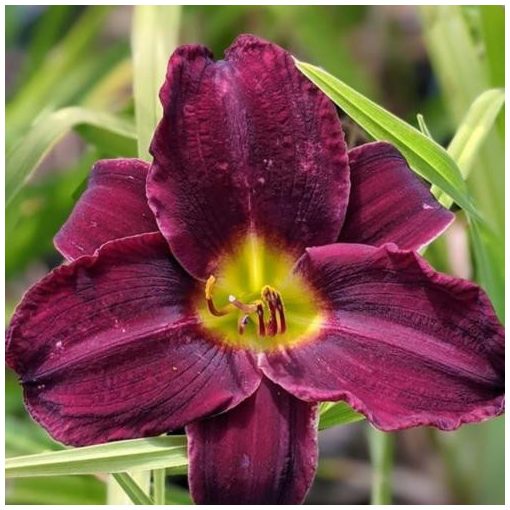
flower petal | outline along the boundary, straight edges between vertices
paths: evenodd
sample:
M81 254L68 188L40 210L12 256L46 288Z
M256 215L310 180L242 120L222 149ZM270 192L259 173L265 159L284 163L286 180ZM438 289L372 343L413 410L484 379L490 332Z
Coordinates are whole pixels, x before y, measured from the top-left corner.
M440 205L431 194L429 187L412 172L406 161L397 149L387 142L374 142L357 147L349 152L349 160L351 171L351 189L346 219L340 235L340 242L357 243L379 246L385 243L394 242L402 249L418 249L442 233L455 218L454 214Z
M260 366L266 375L298 397L307 400L345 400L382 430L391 430L426 424L452 430L463 423L478 421L502 413L504 389L504 344L503 331L484 292L474 284L436 272L415 253L398 250L393 244L378 248L360 245L337 244L308 250L297 266L297 271L309 278L322 292L330 310L321 334L313 342L267 356Z
M197 504L297 504L302 503L313 481L317 460L317 406L297 399L264 377L260 387L253 395L231 411L187 426L189 459L190 463L189 480L192 497Z
M219 258L226 252L232 252L238 240L251 231L300 255L306 246L323 244L336 241L345 214L349 188L348 163L342 129L332 103L297 70L290 55L277 46L252 36L243 35L226 52L226 59L215 63L209 50L201 46L183 46L174 53L169 62L166 81L160 93L164 114L150 147L155 159L148 177L147 194L161 231L169 242L175 256L190 273L203 279L213 273Z
M91 255L105 242L147 232L158 231L154 216L148 205L145 191L145 187L149 164L137 159L112 159L97 162L92 170L86 190L79 199L67 221L56 235L54 241L56 248L70 261L84 255Z
M58 268L28 291L15 313L7 335L7 362L18 373L24 388L26 404L31 414L54 438L67 444L80 445L159 434L185 425L189 421L232 408L254 391L261 380L248 353L219 346L203 338L203 333L190 313L188 299L196 284L172 258L165 239L158 233L131 237L107 243L93 256L85 256Z

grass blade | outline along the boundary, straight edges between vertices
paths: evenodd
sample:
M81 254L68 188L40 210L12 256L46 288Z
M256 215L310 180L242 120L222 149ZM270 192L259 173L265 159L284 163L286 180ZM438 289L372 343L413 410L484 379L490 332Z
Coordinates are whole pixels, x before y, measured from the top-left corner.
M42 63L36 73L32 75L30 79L17 93L7 106L6 111L6 122L11 132L16 132L30 124L34 118L56 99L54 95L55 88L65 81L76 66L87 56L87 52L91 44L97 40L97 35L103 25L106 16L110 11L112 7L102 6L94 6L84 10L82 14L63 39L53 50Z
M165 489L166 471L163 467L163 469L159 469L153 470L153 494L154 504L159 505L165 505Z
M484 142L488 137L505 102L505 94L503 89L491 89L484 92L473 102L464 119L458 129L447 150L450 155L457 163L460 169L464 179L468 179L474 163ZM451 207L452 203L450 198L433 186L433 191L441 203L447 207Z
M505 84L505 47L502 43L505 39L505 9L503 5L481 5L480 9L483 37L485 45L487 63L489 70L490 82L492 86L503 87Z
M365 418L362 414L358 413L352 409L344 402L325 402L320 404L320 413L319 430L323 430L335 426L348 424L363 420Z
M134 127L130 121L104 112L100 112L77 107L69 107L48 114L40 118L27 133L13 148L6 156L6 204L10 201L27 181L44 157L57 142L69 131L76 126L86 124L129 139L136 139Z
M371 426L368 431L369 435L370 454L373 468L372 493L371 505L388 505L392 503L392 473L394 454L394 446L395 438L393 434L381 431Z
M90 474L100 472L117 473L129 470L145 470L167 468L170 473L179 474L185 473L187 464L186 451L186 436L161 436L157 437L115 442L92 446L11 458L7 458L5 464L5 473L7 478L80 474Z
M150 159L148 149L154 130L162 115L162 110L159 100L159 89L164 81L168 59L178 42L178 31L180 16L180 6L135 6L133 18L132 40L135 112L138 137L138 149L139 157L146 160Z
M117 482L135 505L153 505L154 503L151 498L147 495L132 477L127 473L114 473L113 476Z
M410 125L400 119L325 71L312 65L297 61L296 64L300 70L349 116L375 139L388 141L394 144L403 153L413 170L430 182L438 186L465 210L477 217L477 213L467 191L467 187L456 164L444 149L438 144Z

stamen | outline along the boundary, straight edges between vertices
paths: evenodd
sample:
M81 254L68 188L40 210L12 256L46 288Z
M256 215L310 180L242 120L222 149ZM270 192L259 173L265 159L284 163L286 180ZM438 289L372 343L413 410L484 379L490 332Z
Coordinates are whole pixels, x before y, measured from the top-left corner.
M270 317L268 322L268 326L267 328L269 337L270 336L275 336L277 332L278 327L277 325L276 314L276 310L274 305L272 301L268 301L268 305L270 313Z
M270 286L264 286L261 292L262 300L257 300L248 304L241 302L235 295L230 295L228 299L229 304L220 309L216 308L212 298L213 288L217 280L212 274L208 279L205 286L205 296L209 312L213 315L219 317L224 316L232 312L236 308L242 312L237 324L239 334L243 335L249 322L250 315L256 312L258 321L258 335L261 337L272 336L285 333L287 328L283 301L280 294ZM267 306L269 313L269 319L265 322L265 306Z
M257 304L257 308L258 324L259 328L258 330L259 336L263 337L266 336L266 331L264 319L264 308L262 303Z
M270 315L267 327L267 336L275 336L277 332L278 328L276 317L276 310L274 300L274 292L272 288L266 285L262 290L261 294L263 299L266 303L269 309Z
M226 307L220 310L216 308L212 299L212 290L215 283L216 279L212 274L208 279L206 283L205 290L205 296L209 312L213 315L219 317L223 316L228 314L230 310Z
M245 315L241 317L238 322L238 331L240 335L244 334L245 329L247 324L248 324L249 319L249 315Z
M283 303L280 295L278 294L277 293L276 302L276 308L278 312L280 321L280 332L281 334L285 333L286 329L286 322Z
M285 319L283 302L279 293L269 286L265 286L262 290L262 299L266 302L270 312L270 318L268 322L268 336L274 336L278 333L284 333L286 330L286 321ZM279 323L279 327L278 329L277 315L278 311Z
M229 302L234 306L245 313L245 314L249 314L253 313L257 311L257 305L255 304L248 304L250 305L245 304L238 300L235 296L231 295L229 297Z

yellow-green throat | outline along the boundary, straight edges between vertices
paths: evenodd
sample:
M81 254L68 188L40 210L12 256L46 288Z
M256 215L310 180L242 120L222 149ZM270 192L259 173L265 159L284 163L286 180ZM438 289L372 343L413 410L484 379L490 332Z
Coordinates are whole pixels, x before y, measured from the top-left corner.
M295 259L273 247L256 235L248 235L232 255L224 257L219 264L217 274L210 276L205 285L204 294L198 299L197 308L198 314L204 327L217 339L232 346L261 351L273 350L282 347L291 347L312 337L317 333L323 320L321 309L321 300L308 281L292 271Z

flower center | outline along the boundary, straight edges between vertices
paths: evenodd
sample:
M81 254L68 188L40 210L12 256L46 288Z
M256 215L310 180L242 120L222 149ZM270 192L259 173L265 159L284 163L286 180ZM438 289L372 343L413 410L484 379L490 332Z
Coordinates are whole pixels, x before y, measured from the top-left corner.
M233 346L262 351L270 350L283 346L288 347L310 338L318 332L323 319L321 308L321 301L308 281L292 271L295 260L284 252L273 247L257 236L251 235L239 244L234 254L225 257L220 262L217 274L210 276L205 285L204 293L197 297L197 311L203 326L218 340Z
M266 284L261 291L261 298L249 303L243 303L235 295L229 295L229 304L220 309L215 306L212 295L212 290L216 280L215 276L211 275L206 283L205 292L205 297L208 309L211 314L216 317L221 317L237 311L243 312L239 315L237 331L239 335L243 335L250 319L250 315L256 315L258 327L258 336L263 337L286 333L286 328L285 311L281 295L275 290ZM265 314L266 310L269 316L266 323Z

